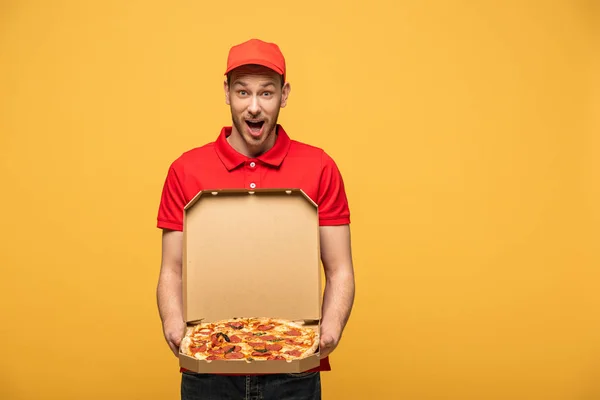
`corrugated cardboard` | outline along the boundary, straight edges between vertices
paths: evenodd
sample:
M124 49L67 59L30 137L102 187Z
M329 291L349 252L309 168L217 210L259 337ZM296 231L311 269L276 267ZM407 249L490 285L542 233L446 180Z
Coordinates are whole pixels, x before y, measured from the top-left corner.
M183 279L183 303L185 320L190 326L201 320L207 322L236 317L267 317L306 321L318 330L321 317L321 287L318 207L301 189L259 189L253 190L219 190L201 191L184 208ZM198 360L180 353L180 365L187 370L205 373L267 373L302 372L320 365L319 352L312 356L295 361L271 360Z

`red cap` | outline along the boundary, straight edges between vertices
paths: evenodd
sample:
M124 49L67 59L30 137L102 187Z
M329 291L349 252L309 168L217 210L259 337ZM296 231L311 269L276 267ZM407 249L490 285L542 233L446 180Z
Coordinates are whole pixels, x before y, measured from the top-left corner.
M234 46L230 49L227 62L227 67L225 75L235 68L243 65L252 64L262 65L273 70L282 76L285 83L286 68L284 56L277 45L273 43L268 43L255 38Z

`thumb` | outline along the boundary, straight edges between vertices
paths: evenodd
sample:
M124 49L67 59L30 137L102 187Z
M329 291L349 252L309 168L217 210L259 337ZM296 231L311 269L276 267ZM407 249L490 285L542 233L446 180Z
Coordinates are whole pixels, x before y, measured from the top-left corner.
M171 334L169 340L175 345L179 347L181 343L182 338L178 335L174 334Z
M321 338L321 345L324 347L328 347L332 345L333 343L333 338L332 338L328 336L325 336Z

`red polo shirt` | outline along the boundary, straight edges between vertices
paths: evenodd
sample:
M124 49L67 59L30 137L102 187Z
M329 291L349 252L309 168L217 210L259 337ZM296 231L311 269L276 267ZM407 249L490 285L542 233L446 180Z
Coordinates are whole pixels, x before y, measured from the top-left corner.
M350 224L350 213L342 177L333 159L321 149L290 139L281 125L277 125L277 136L274 146L262 155L255 158L249 158L239 153L228 143L227 138L231 133L231 127L224 127L215 141L185 152L171 164L167 174L162 193L157 220L159 228L183 231L183 208L201 190L209 189L300 188L318 205L320 226ZM328 357L321 361L320 371L331 370Z

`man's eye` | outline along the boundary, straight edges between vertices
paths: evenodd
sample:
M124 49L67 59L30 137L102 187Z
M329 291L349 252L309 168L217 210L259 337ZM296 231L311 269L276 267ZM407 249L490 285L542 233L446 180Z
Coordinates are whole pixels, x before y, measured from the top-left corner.
M241 95L246 95L246 91L243 91L243 90L238 93Z
M264 92L263 95L265 96L269 96L272 94L269 92Z

